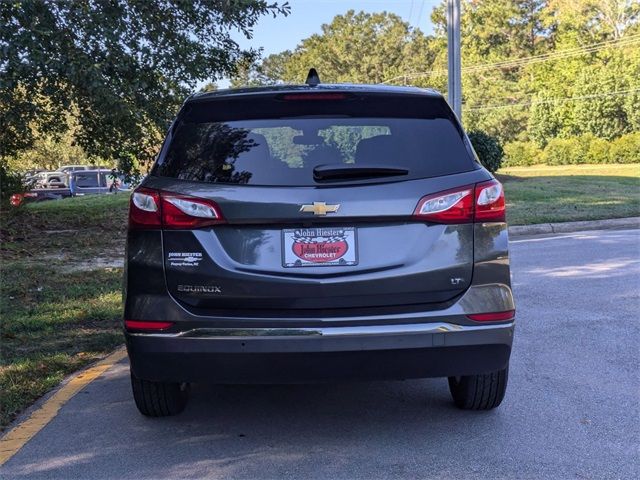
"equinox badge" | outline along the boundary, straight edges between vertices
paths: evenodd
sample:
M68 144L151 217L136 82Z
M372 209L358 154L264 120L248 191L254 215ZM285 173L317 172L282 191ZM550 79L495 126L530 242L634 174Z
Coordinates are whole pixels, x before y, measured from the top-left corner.
M329 213L334 213L338 211L340 204L332 205L328 205L324 202L315 202L312 204L306 204L301 206L300 212L308 213L312 213L315 215L323 216Z

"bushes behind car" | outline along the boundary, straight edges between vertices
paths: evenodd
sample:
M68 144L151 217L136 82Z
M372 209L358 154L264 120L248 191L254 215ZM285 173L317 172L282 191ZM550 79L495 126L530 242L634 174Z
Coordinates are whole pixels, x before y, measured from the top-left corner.
M564 138L553 138L544 149L539 148L535 143L531 142L516 141L507 143L504 147L505 157L502 166L506 167L525 166L540 164L555 165L640 163L640 132L633 132L609 141L590 134L580 136Z
M4 161L0 160L0 204L5 207L9 202L12 196L12 195L24 192L24 187L21 176L17 173L10 170Z
M483 166L492 172L497 171L501 166L504 154L503 148L498 139L482 131L470 131L468 136L479 159Z

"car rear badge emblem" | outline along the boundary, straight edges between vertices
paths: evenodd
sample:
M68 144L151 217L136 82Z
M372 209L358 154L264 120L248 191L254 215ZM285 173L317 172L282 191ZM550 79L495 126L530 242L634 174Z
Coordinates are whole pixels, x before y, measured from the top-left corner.
M324 202L315 202L312 204L305 204L300 207L300 212L307 213L312 213L318 216L324 216L328 213L336 213L340 206L340 204L328 205Z

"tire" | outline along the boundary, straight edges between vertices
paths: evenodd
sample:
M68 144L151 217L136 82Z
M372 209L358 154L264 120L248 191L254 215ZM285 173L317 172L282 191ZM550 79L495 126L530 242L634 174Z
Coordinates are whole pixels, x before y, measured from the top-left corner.
M456 377L448 377L449 388L455 404L458 408L466 410L489 410L498 407L504 399L508 378L508 367L504 369L486 374Z
M143 415L151 417L159 417L175 415L183 411L186 405L188 399L187 384L174 383L156 382L140 379L131 372L131 381L134 399L138 409Z

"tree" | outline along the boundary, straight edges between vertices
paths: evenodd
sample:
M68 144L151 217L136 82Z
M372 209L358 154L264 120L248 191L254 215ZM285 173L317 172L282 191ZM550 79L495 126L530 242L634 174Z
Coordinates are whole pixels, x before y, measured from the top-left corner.
M386 12L372 14L350 10L345 15L337 15L330 24L322 24L322 33L313 35L303 40L293 51L267 57L256 70L264 75L259 81L303 83L310 67L317 69L323 82L379 83L400 76L405 72L425 70L429 67L430 61L427 37L419 30L413 28L396 15Z
M585 101L577 101L574 107L576 127L581 134L589 133L601 138L611 140L628 132L629 128L628 121L624 107L626 97L615 94L615 92L626 91L628 87L627 79L618 73L623 71L622 58L613 58L607 60L605 68L598 66L590 66L582 71L576 82L575 90L576 96L585 97Z
M58 120L74 109L80 127L76 139L87 152L107 158L116 158L127 153L149 158L168 123L189 91L204 79L212 81L233 74L237 63L257 56L257 50L242 50L229 34L232 27L250 38L253 26L262 14L289 14L288 4L280 5L263 0L224 1L218 0L81 0L60 2L55 0L17 0L10 2L0 2L0 120L0 158L12 155L33 145L35 130L58 135L66 130L65 123Z
M238 66L236 74L231 78L231 87L235 88L251 86L272 85L283 82L285 75L286 64L290 61L292 52L288 50L280 53L270 55L260 61L247 61L241 62Z

